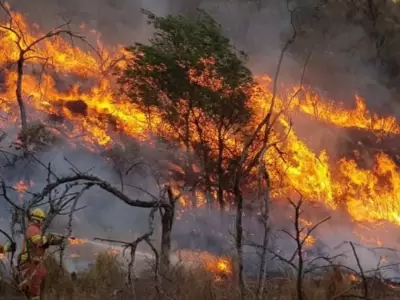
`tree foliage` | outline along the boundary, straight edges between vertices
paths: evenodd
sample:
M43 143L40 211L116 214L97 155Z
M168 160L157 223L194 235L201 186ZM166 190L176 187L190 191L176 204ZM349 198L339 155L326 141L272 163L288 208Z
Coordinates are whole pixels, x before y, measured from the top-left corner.
M218 174L220 204L222 201L222 182L226 178L229 165L234 163L234 149L229 149L227 141L241 134L253 113L249 105L249 94L254 85L252 74L245 64L247 58L245 54L237 50L223 34L220 26L206 12L200 11L196 20L192 21L182 16L159 17L148 11L144 11L149 23L156 30L148 45L137 43L126 50L132 55L119 78L121 89L132 101L148 111L154 111L176 134L178 141L184 145L188 153L193 152L201 158L203 167L206 171L204 177L210 176L213 172ZM190 173L191 163L188 157L186 171ZM208 177L208 186L212 180Z
M252 83L252 73L244 66L245 55L236 51L234 47L230 45L229 39L223 36L220 26L206 13L201 12L197 21L192 22L181 16L158 17L150 12L145 11L149 24L153 25L156 30L148 45L138 43L126 49L135 55L120 78L120 82L132 100L146 106L162 107L169 111L171 118L181 114L180 107L182 101L187 102L191 108L202 108L208 115L229 118L240 114L244 122L248 116L248 110L246 110L247 90Z

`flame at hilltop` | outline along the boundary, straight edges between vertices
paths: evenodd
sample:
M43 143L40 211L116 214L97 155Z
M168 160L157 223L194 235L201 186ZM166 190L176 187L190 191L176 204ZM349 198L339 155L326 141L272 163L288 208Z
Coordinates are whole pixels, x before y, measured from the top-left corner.
M150 126L145 113L126 99L113 93L115 79L109 72L116 65L123 67L123 61L119 59L126 55L120 46L108 52L98 40L99 53L94 53L72 45L60 36L56 36L50 39L45 39L34 47L35 51L27 62L23 83L23 93L30 108L42 113L60 116L73 124L72 136L76 136L83 131L89 133L83 139L88 147L99 145L105 147L113 144L112 134L116 131L146 141L152 128L156 128L163 120L152 118ZM354 220L371 221L385 220L400 225L400 203L397 198L400 193L400 174L395 163L387 154L379 153L375 158L375 164L370 170L361 169L355 161L343 158L335 164L329 162L329 153L325 150L316 154L291 130L283 145L287 160L282 160L271 153L269 157L275 161L276 172L271 170L275 198L286 195L293 189L300 191L306 199L320 202L335 210L342 203ZM302 94L297 93L298 87L288 87L286 91L286 97L277 98L276 111L286 106L289 113L301 113L322 122L344 128L357 128L377 135L386 134L400 134L400 126L394 117L382 118L368 111L364 100L356 95L356 105L354 109L346 109L339 102L321 98L310 90ZM4 23L0 31L0 63L4 69L4 82L0 92L0 102L1 110L7 113L8 122L2 125L7 126L13 122L18 122L18 110L16 104L15 92L17 73L10 63L15 63L19 55L19 47L23 49L43 35L37 26L29 26L20 13L13 13L14 24ZM259 85L252 93L252 104L258 120L262 119L271 101L271 79L267 76L258 77ZM85 112L74 113L64 104L77 100L85 103ZM289 116L282 114L278 121L282 127L289 128ZM67 82L70 74L76 77L74 83L66 88L60 88L60 82ZM41 73L39 66L45 58L47 62L47 72ZM218 82L218 78L212 78L213 74L208 74L207 82ZM9 31L8 26L14 26L15 32ZM232 143L239 144L232 136ZM214 128L210 128L211 140ZM23 33L23 40L17 37ZM166 128L166 133L174 134ZM278 174L284 174L283 178Z

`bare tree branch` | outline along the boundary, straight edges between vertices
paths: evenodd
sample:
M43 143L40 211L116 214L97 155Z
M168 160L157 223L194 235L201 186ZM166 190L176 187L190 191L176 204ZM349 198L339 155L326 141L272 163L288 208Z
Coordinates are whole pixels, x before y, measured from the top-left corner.
M368 284L366 280L366 279L363 268L362 267L358 256L354 246L352 242L350 242L350 245L351 247L355 258L359 269L360 271L361 276L363 284L364 292L364 298L368 298L369 293Z

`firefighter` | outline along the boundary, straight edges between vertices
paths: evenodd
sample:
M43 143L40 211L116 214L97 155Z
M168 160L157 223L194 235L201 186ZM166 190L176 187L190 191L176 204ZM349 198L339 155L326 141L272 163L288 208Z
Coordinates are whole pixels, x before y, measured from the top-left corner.
M41 231L41 226L47 217L45 213L40 207L32 210L29 216L29 221L25 235L25 238L23 242L22 250L19 257L19 265L21 282L19 286L25 293L29 300L41 300L41 295L42 283L47 274L47 271L44 265L44 256L47 248L52 245L60 245L64 238L60 236L50 235L52 234L43 235Z
M16 243L13 242L9 244L0 244L0 254L4 254L10 252L15 252L16 250Z

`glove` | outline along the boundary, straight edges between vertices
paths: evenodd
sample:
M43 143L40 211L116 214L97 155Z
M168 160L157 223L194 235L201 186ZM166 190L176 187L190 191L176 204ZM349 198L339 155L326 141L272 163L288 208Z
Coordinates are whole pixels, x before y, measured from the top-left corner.
M45 234L47 235L43 236L43 241L42 248L46 249L49 248L52 236L50 235L52 234Z

